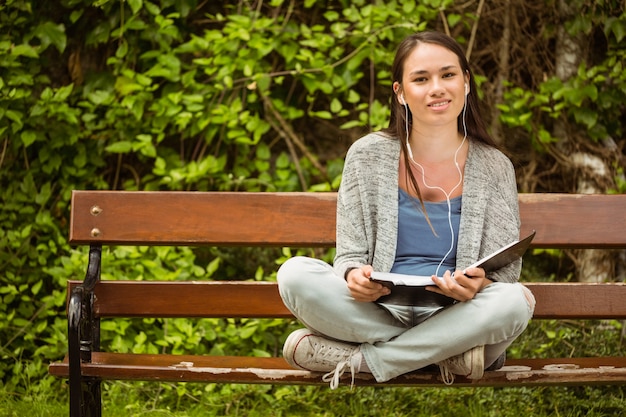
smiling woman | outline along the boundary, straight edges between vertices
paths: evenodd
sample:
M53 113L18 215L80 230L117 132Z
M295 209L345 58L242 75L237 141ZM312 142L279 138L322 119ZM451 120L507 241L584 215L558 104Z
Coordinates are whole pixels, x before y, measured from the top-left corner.
M522 261L517 261L488 274L481 268L468 268L478 259L519 237L520 222L515 175L511 161L494 147L478 111L476 89L469 66L461 48L452 38L437 32L425 32L409 36L400 44L392 67L393 87L392 111L389 128L360 139L348 150L337 201L337 249L333 267L319 260L302 257L293 258L284 263L277 275L281 295L286 306L307 327L291 334L284 344L283 356L294 367L306 370L328 372L324 378L335 388L342 372L368 372L381 382L430 365L438 365L445 383L452 383L456 374L479 380L486 368L496 369L502 366L505 350L524 329L533 312L534 300L531 292L518 283ZM432 276L434 284L429 290L456 300L453 304L432 305L418 302L410 306L388 304L379 300L390 290L370 279L373 271Z

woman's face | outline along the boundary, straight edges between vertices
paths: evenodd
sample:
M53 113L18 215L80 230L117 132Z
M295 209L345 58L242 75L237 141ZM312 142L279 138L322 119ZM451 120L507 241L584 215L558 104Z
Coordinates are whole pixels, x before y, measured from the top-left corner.
M468 77L461 67L457 55L441 45L426 43L420 43L407 57L404 63L402 83L394 85L400 104L404 105L403 99L411 111L413 119L413 127L419 129L420 126L443 126L447 124L453 124L456 130L457 118L463 109L466 91L469 93L469 82Z

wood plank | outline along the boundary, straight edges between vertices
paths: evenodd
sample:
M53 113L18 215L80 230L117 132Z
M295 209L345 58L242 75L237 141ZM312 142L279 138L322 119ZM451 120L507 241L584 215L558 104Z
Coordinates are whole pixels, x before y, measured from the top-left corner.
M533 319L626 319L626 283L523 283L532 291L535 296L537 303Z
M96 285L96 298L94 310L99 317L173 317L292 318L291 314L284 305L278 293L277 284L272 282L202 281L168 282L142 281L102 281ZM598 284L594 283L524 283L533 293L537 301L534 319L626 319L626 284L622 283ZM72 281L68 290L81 283L79 281Z
M533 247L549 248L626 248L626 194L616 195L549 194L520 194L520 215L522 222L522 236L534 229L537 233L533 243Z
M94 305L95 314L102 317L120 316L129 317L201 317L224 318L292 318L290 311L284 306L275 283L265 282L241 282L233 281L225 282L213 281L157 282L103 281L95 287L97 296Z
M96 352L92 355L92 363L81 365L84 375L106 379L189 382L249 383L272 384L306 384L325 385L319 373L292 369L282 358L262 358L218 356L127 354ZM454 386L519 386L585 384L622 384L626 382L626 357L607 357L603 358L525 359L507 361L505 367L498 371L486 372L482 379L473 381L460 377L456 378ZM355 381L355 386L443 386L439 372L416 371L396 378L386 383L377 383L370 374L359 373ZM50 373L55 376L68 377L68 368L67 361L50 365ZM350 378L345 376L341 379L344 384L350 384Z
M101 243L106 244L141 244L182 245L332 247L335 242L335 217L336 193L240 193L218 192L146 192L106 191L74 191L72 197L72 212L70 228L70 243L75 244ZM525 194L519 194L523 235L533 229L538 231L532 247L551 248L626 248L626 234L623 229L626 224L626 195Z
M299 246L331 247L335 241L335 217L336 197L334 193L253 193L207 192L139 192L111 191L74 191L72 195L72 215L70 227L70 244L100 243L105 244L145 244L194 245Z

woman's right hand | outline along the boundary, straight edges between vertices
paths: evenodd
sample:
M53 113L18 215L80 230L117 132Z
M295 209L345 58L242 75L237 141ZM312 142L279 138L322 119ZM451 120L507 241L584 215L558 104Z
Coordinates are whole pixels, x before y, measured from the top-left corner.
M348 289L355 300L363 302L371 302L375 301L382 296L390 294L390 290L386 287L370 280L370 276L373 270L373 269L370 265L366 265L359 268L353 269L347 274L346 278Z

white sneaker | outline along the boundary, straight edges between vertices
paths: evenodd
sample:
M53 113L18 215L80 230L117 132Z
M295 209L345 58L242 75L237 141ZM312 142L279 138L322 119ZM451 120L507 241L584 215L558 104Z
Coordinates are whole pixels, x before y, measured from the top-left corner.
M462 375L469 379L481 379L484 373L484 346L478 346L461 354L437 363L439 367L443 381L447 385L451 385L454 381L456 375Z
M305 370L321 372L329 372L321 378L326 382L330 382L330 388L334 389L338 386L340 378L347 369L351 372L353 386L355 374L359 372L362 359L362 354L358 345L331 340L313 333L307 329L300 329L291 333L285 342L283 349L283 357L293 367Z

